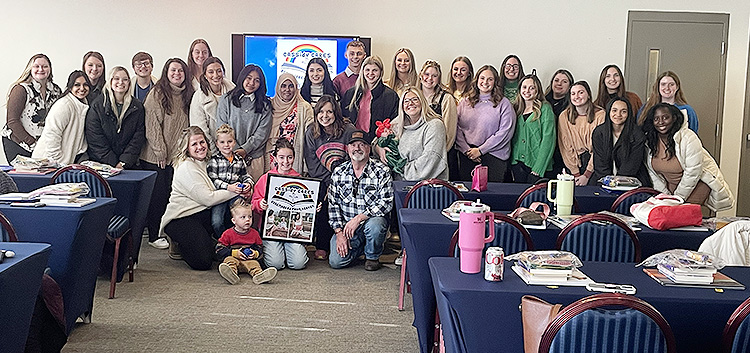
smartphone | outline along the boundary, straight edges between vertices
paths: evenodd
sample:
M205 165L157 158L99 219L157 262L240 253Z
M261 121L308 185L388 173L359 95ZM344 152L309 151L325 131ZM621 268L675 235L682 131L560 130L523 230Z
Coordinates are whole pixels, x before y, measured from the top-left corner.
M592 283L586 284L586 289L589 291L605 292L614 293L618 293L632 295L636 294L636 289L633 285L619 284Z

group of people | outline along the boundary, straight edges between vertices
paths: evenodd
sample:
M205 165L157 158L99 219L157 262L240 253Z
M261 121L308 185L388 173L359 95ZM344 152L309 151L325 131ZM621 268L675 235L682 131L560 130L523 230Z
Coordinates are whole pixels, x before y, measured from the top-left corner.
M303 243L259 239L266 210L265 190L269 173L321 179L320 199L315 222L315 259L327 259L333 268L345 267L364 253L368 270L378 270L393 203L392 179L417 180L432 178L470 181L472 170L479 164L489 167L489 181L531 183L567 170L579 185L595 184L602 175L636 176L642 183L719 211L731 207L734 200L717 166L696 135L699 119L685 100L677 75L667 70L658 77L645 105L635 93L626 91L622 71L614 64L603 68L595 97L587 81L575 81L568 69L555 71L545 91L535 71L526 75L519 57L509 54L498 68L487 64L475 71L468 57L458 56L450 65L447 85L443 84L441 64L428 59L418 72L413 53L406 47L396 51L389 76L384 80L384 64L378 56L366 56L365 44L354 39L346 47L347 68L332 79L327 62L320 58L310 59L302 86L287 72L278 77L274 97L268 98L265 74L258 65L248 64L232 83L225 75L225 67L202 38L192 42L186 61L176 57L167 60L158 79L152 75L154 58L142 51L132 57L133 78L125 67L115 66L105 79L104 57L96 51L84 54L82 68L70 74L64 92L53 82L50 58L42 54L33 55L20 78L11 87L7 101L7 123L1 134L8 162L19 155L48 158L65 165L88 159L120 168L154 170L157 175L147 220L150 245L168 249L171 257L184 260L194 269L208 270L217 255L223 260L219 273L231 283L238 283L237 272L250 272L256 283L268 282L281 268L304 269L309 259Z

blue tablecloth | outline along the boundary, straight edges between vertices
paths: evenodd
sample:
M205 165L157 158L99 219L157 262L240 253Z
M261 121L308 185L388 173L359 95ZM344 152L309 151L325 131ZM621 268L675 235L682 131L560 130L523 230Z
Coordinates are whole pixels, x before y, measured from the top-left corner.
M483 279L483 274L468 275L460 272L457 258L431 258L429 264L438 301L446 347L448 352L488 352L492 351L523 352L523 342L521 314L518 308L522 295L531 294L551 303L569 304L583 297L594 294L581 287L561 287L552 290L544 286L527 286L510 268L510 264L506 263L504 280L500 282L488 282ZM631 284L637 288L636 296L654 306L668 321L675 335L679 352L720 352L722 331L732 312L750 295L750 291L726 290L720 294L711 289L663 287L636 267L626 264L588 262L580 269L597 282ZM723 268L723 273L746 285L750 285L750 268Z
M99 198L96 202L79 208L46 206L39 208L15 207L8 205L0 205L0 211L8 218L15 229L19 240L23 242L47 243L52 245L48 265L51 270L50 274L60 286L63 296L66 327L69 333L78 317L90 318L93 306L93 300L100 259L106 236L107 225L113 213L116 200L109 198Z
M488 190L479 193L475 192L466 192L462 193L465 199L472 200L481 199L481 202L489 206L494 210L511 210L515 209L515 203L518 198L531 184L505 183L488 183ZM584 186L582 187L576 187L574 192L578 205L580 213L592 213L610 209L612 204L620 194L616 192L608 192L600 187L596 186ZM404 199L408 191L404 187L412 186L418 182L412 181L393 181L395 209L402 209ZM471 183L463 182L467 187L471 187Z
M0 322L0 340L3 352L23 352L25 345L36 300L41 284L42 276L50 254L50 246L46 244L40 244L13 242L0 242L0 249L11 250L16 253L15 257L5 259L0 264L0 311L2 315Z
M134 243L133 254L137 261L141 243L141 235L145 226L148 208L156 177L156 172L141 170L124 170L119 174L106 179L113 190L113 197L118 200L113 214L129 217ZM10 174L21 192L29 192L49 184L52 174L42 175L16 174ZM119 265L120 275L125 270L127 243L123 242Z
M448 256L451 237L458 227L458 222L453 222L436 210L412 209L399 209L399 228L402 244L407 249L407 269L411 283L412 297L414 316L414 325L417 329L421 348L424 353L432 341L434 329L435 298L428 266L428 260L432 257ZM677 248L681 248L697 250L704 239L709 236L712 232L700 231L658 231L646 227L637 233L642 247L642 258L646 257L662 251ZM536 249L555 249L556 239L560 230L551 225L545 230L531 230L530 233Z

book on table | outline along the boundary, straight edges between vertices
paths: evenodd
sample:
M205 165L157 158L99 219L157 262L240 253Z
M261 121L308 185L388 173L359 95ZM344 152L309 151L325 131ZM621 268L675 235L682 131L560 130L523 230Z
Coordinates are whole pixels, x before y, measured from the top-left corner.
M745 286L728 276L720 272L717 272L712 275L713 281L707 284L699 283L679 283L674 281L661 272L656 268L644 268L643 271L653 279L663 286L688 287L716 289L727 289L744 290Z
M562 286L585 286L590 283L595 282L578 269L570 270L571 274L569 275L563 273L550 275L544 274L532 274L517 264L512 266L512 270L528 285Z

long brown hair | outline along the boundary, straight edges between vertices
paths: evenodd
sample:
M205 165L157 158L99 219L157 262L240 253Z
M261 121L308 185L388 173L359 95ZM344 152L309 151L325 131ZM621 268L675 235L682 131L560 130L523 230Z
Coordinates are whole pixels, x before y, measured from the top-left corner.
M466 81L467 91L470 86L474 76L474 71L473 66L469 58L465 56L457 56L453 61L449 69L449 77L448 90L452 93L456 91L457 87L457 83L453 77L452 72L454 64L459 61L464 62L468 67L468 73Z
M493 103L493 107L497 107L504 97L503 95L503 91L499 84L499 74L497 70L491 65L483 65L477 72L471 83L470 89L466 98L468 99L470 105L473 107L479 102L480 91L478 87L478 79L483 71L488 70L493 74L494 78L494 84L491 93L491 98L490 98Z
M86 67L85 69L86 62L89 58L93 57L101 61L102 65L102 73L95 85L92 84L92 89L95 87L101 89L104 85L104 81L106 81L105 75L106 71L106 67L104 59L102 54L96 51L89 51L83 56L82 67L82 71L86 72Z
M411 50L407 48L401 48L396 51L392 63L392 69L388 80L388 84L391 89L396 90L402 89L406 86L415 86L419 79L417 76L415 59L413 54ZM398 72L396 66L396 57L401 53L406 53L406 54L410 61L409 70L407 73L409 82L401 82L398 76Z
M191 75L191 78L196 72L200 73L201 68L194 60L192 54L194 47L200 43L205 44L208 50L208 54L207 58L213 56L211 49L209 45L205 39L198 38L194 40L191 44L189 48L187 65Z
M178 63L182 67L184 74L184 79L181 86L184 88L180 94L182 102L182 106L177 108L181 109L186 115L189 114L189 109L194 90L191 83L192 77L187 64L181 58L170 58L164 65L161 76L155 85L154 89L160 93L161 97L154 96L155 99L160 99L160 105L167 115L173 114L174 112L172 105L172 89L168 77L170 63Z
M610 99L610 95L606 86L605 81L607 73L610 68L614 68L620 77L620 83L613 97L626 97L626 91L624 78L622 72L618 66L614 64L611 64L604 67L600 74L598 84L598 90L597 97L593 103L601 107L606 107Z
M587 103L585 103L587 110L587 121L590 125L594 121L596 112L603 109L592 102L591 90L589 85L586 80L582 80L578 81L571 85L571 91L574 86L582 86L586 91L589 97ZM577 110L570 97L571 94L569 90L568 95L568 100L567 115L566 117L571 124L575 126L575 121L578 115Z
M673 71L666 71L659 75L652 86L651 92L644 106L641 110L641 114L638 120L638 125L643 125L646 114L651 108L661 102L661 96L659 91L660 81L665 77L671 77L675 82L677 86L677 90L675 93L675 104L683 105L688 104L683 94L682 87L678 76Z
M334 120L332 124L333 133L331 137L338 139L343 134L346 121L342 114L339 104L332 95L324 94L319 99L314 108L314 118L315 120L311 127L313 138L320 138L324 129L317 120L317 117L326 103L331 103L334 115Z
M208 65L213 64L211 63L216 63L220 64L222 72L226 73L224 65L220 59L216 57L208 57L204 62L202 66L202 72L198 79L201 91L208 97L212 91L211 87L208 81L205 76Z

